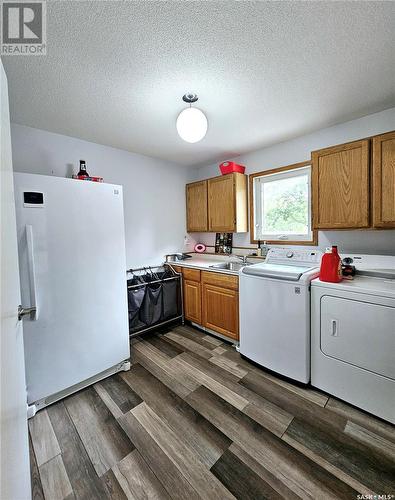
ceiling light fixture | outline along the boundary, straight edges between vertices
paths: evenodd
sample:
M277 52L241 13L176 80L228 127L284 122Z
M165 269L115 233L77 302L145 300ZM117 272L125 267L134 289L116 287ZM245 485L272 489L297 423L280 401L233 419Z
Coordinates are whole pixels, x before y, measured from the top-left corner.
M207 132L208 122L204 113L199 108L192 108L192 103L194 103L198 100L198 96L196 94L188 93L182 97L183 101L189 104L189 107L183 110L178 116L176 123L177 132L184 141L191 143L195 143L203 139Z

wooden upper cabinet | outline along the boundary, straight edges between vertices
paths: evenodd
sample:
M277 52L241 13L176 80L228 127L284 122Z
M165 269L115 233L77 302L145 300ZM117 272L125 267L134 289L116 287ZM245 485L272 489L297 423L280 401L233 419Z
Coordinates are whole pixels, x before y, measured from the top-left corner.
M395 132L392 132L373 137L373 168L372 172L373 190L373 225L376 227L395 227Z
M369 139L365 139L312 152L313 220L314 228L323 229L364 228L369 227L370 223L369 210L370 191L369 186Z
M248 230L247 213L247 176L239 173L234 173L226 175L220 176L208 179L208 230L212 232L245 232Z
M186 185L186 194L187 216L187 232L203 232L208 230L207 196L207 179L202 181L196 182Z

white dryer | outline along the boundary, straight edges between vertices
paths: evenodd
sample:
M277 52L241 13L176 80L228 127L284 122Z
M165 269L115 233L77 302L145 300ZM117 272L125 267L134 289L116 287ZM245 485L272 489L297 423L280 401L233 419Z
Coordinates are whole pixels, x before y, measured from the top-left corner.
M336 283L321 282L318 278L312 281L311 292L312 308L311 381L312 385L395 424L395 257L360 255L350 255L357 268L357 274L353 280Z

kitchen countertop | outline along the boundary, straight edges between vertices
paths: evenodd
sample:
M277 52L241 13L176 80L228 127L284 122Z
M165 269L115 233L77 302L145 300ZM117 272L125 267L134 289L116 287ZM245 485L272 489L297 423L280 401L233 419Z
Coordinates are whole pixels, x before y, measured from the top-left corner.
M239 271L209 267L215 264L223 262L234 262L241 263L241 260L233 255L229 256L212 254L193 254L192 258L180 261L171 261L167 263L176 266L207 271L220 273L234 275L239 275ZM254 257L248 257L248 263L256 263L261 262L265 259Z

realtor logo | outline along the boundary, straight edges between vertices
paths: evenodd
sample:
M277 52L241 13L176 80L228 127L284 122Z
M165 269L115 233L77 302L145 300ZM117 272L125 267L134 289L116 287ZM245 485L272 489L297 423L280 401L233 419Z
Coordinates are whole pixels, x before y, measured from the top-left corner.
M1 55L46 55L46 2L41 0L30 0L28 1L5 1L1 2Z

